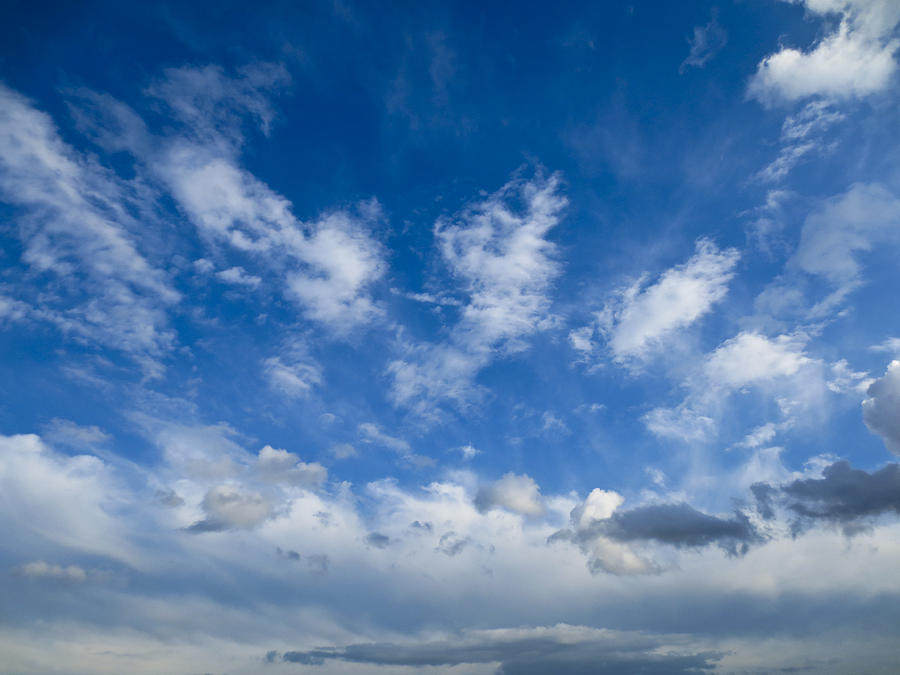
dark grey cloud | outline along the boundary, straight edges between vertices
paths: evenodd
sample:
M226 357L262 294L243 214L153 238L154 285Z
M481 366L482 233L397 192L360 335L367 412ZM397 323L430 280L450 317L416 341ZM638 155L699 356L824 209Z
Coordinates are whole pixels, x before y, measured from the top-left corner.
M622 542L651 541L680 548L698 548L716 544L731 555L744 555L752 544L763 540L746 515L737 511L729 519L702 513L686 503L674 504L653 504L613 513L611 517L593 521L588 525L558 532L551 536L551 540L564 539L585 543L600 537Z
M746 553L750 544L761 540L760 536L744 514L737 512L727 519L703 513L685 503L650 505L615 513L608 520L598 521L605 536L620 541L650 540L680 548L691 547L702 547L715 543L733 555Z
M366 541L368 545L381 549L386 548L390 543L390 537L378 532L373 532L366 536Z
M660 639L639 633L624 633L567 626L559 626L549 629L514 629L506 631L487 631L453 640L412 643L370 643L303 651L269 652L265 661L315 665L330 660L385 666L427 667L480 663L499 663L498 675L532 675L558 673L604 675L631 673L672 674L704 673L713 670L722 653L708 651L700 652L669 647Z
M847 461L837 461L823 471L822 478L800 479L786 485L776 487L763 483L754 484L751 489L756 498L759 512L765 518L774 518L774 506L778 503L797 516L794 528L795 534L813 523L823 521L841 525L849 535L864 525L866 520L887 513L900 514L900 464L892 463L872 473L853 468Z

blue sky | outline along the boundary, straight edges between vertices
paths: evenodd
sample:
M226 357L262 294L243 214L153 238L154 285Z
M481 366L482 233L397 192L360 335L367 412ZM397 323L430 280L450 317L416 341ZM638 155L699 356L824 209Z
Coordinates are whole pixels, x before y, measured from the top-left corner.
M892 0L751 0L735 2L353 4L335 3L8 3L0 32L0 366L0 645L8 672L422 673L889 672L895 659L900 551L900 318L896 296L900 226L899 5Z

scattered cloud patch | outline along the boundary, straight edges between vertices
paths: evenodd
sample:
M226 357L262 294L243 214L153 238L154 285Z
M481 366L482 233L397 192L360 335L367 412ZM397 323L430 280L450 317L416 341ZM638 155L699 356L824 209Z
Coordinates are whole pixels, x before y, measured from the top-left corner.
M832 14L840 14L839 26L806 51L790 47L782 47L779 51L764 58L760 63L748 86L748 95L768 105L819 96L836 99L861 98L884 90L890 83L896 70L895 53L900 43L893 35L893 30L900 19L900 7L891 0L800 0L810 15L822 17Z

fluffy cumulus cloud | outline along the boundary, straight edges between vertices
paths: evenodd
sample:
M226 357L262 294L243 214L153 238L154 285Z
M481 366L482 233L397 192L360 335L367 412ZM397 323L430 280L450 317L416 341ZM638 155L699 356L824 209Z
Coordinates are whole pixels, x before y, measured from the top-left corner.
M583 352L592 352L596 346L592 340L595 330L605 338L608 350L616 361L627 362L646 358L661 347L676 332L689 326L711 311L712 307L725 298L739 255L736 249L719 249L712 241L701 239L696 244L696 252L687 262L667 270L654 283L647 285L646 276L622 291L598 314L595 326L579 330L570 335L570 340L575 348Z
M513 512L529 516L538 516L544 511L539 488L533 479L526 475L519 475L508 473L498 480L481 488L476 495L475 504L480 511L485 512L497 507L501 507Z
M729 388L737 389L751 384L797 374L803 367L812 361L803 352L805 341L803 336L778 336L772 339L755 332L744 332L726 341L708 356L704 364L704 372L709 381L715 384Z
M836 15L840 17L837 27L807 50L785 47L763 59L749 85L749 95L765 103L796 100L816 96L841 99L866 96L887 89L897 69L895 53L900 43L893 35L895 27L900 20L900 7L892 0L801 0L795 4L801 4L811 15L821 18Z
M870 385L867 392L867 398L862 402L863 416L864 420L869 429L880 436L889 450L895 454L900 455L900 361L895 360L890 363L885 374Z

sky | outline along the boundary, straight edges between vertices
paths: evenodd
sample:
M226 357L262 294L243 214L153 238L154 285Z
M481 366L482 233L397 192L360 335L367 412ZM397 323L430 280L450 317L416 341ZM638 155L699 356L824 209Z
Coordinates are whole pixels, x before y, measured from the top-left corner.
M430 674L896 672L900 616L900 181L900 4L894 0L758 0L606 3L458 2L59 3L4 0L0 29L0 660L5 673Z

